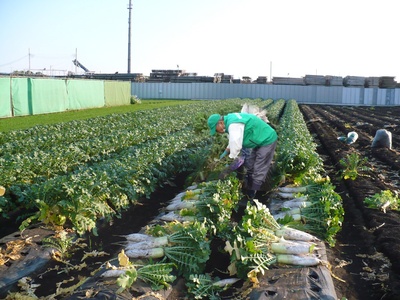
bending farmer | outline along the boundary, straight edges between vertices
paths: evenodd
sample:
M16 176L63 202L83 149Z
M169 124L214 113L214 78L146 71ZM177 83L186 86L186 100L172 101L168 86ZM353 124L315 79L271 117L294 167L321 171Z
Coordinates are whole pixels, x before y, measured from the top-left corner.
M392 146L392 134L391 132L386 130L387 129L380 129L378 130L377 130L371 146L373 148L386 148L391 150Z
M261 187L264 182L271 165L272 160L274 155L277 143L277 133L272 127L255 115L246 113L230 113L224 116L217 114L211 115L208 120L208 125L210 129L210 134L213 135L217 132L221 134L225 132L228 133L229 141L227 149L230 158L235 159L240 153L243 148L251 148L250 156L246 157L245 164L247 171L247 189L245 193L251 201L256 193Z

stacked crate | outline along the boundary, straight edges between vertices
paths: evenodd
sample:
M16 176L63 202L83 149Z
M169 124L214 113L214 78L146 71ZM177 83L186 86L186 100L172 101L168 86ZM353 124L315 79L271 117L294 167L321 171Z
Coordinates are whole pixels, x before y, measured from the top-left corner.
M308 85L326 85L326 80L325 76L319 75L306 75L304 79L305 84Z
M382 76L384 77L380 77L379 86L381 88L396 88L397 84L397 82L393 79L396 77Z
M151 82L170 82L172 77L174 77L181 76L184 72L184 71L177 69L179 70L152 70L152 71L148 80L146 81Z
M256 83L261 84L267 84L268 81L266 80L268 79L267 76L258 76L258 79L257 77Z
M366 78L365 77L357 76L346 76L343 81L343 85L346 86L353 86L358 87L362 86L363 87L365 86L365 82Z
M326 77L325 75L326 81L326 85L329 86L343 86L343 77L339 76L337 76L327 75Z
M379 87L380 78L378 77L367 77L365 82L365 86L368 87L372 88L375 87Z
M305 85L304 79L302 78L283 77L282 77L273 77L272 82L273 80L273 84L280 85Z

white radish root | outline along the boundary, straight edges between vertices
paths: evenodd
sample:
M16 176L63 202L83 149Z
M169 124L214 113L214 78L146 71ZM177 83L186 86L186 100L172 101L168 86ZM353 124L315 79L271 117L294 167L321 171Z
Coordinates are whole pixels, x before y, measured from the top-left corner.
M195 204L199 201L193 200L185 200L181 201L177 201L169 204L166 208L166 210L170 211L174 211L183 209L188 208L193 208L197 205Z
M284 241L284 240L279 242L271 243L271 251L275 253L286 254L308 254L312 252L315 246L304 242L302 242Z
M277 193L279 197L286 199L293 199L295 198L294 193L289 193L279 192Z
M133 258L160 258L164 256L164 252L163 248L154 248L150 249L136 249L126 250L125 253L128 257Z
M302 219L301 214L293 213L292 213L289 211L285 212L279 213L278 214L274 214L273 216L275 220L284 219L286 215L290 216L292 217L294 221L301 221Z
M146 234L138 233L134 233L122 236L126 238L126 240L133 242L139 242L154 238L154 237L151 236Z
M180 222L193 221L195 220L195 218L190 216L181 216L178 214L174 212L176 211L172 211L160 217L161 220L171 222L176 221Z
M282 237L287 240L307 241L318 241L320 240L316 237L310 234L303 231L285 226L282 227L282 228L275 231L275 235L279 237Z
M305 255L285 254L278 254L277 256L276 254L277 261L278 263L285 264L303 266L315 266L321 264L322 262L319 258L314 255Z
M231 285L239 281L241 279L237 278L226 278L228 279L223 279L215 282L214 281L213 286L222 287L224 287L228 285Z
M303 186L285 186L283 187L278 187L278 189L280 192L287 193L305 193L307 190L307 188Z
M284 208L301 208L310 206L312 203L309 201L285 201L282 205L281 207Z
M125 246L125 250L144 249L148 249L155 248L163 246L166 246L168 243L168 237L166 236L162 237L154 237L151 239L143 241L131 243L128 243L126 247Z
M101 274L101 277L107 278L114 277L119 277L121 275L125 274L126 270L122 269L111 269L109 270L108 270Z

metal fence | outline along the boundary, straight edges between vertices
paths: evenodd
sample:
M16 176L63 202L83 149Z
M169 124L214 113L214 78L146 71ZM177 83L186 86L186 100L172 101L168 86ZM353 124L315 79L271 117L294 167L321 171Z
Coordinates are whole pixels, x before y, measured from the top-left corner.
M298 103L309 104L352 105L379 106L391 106L400 105L400 88L376 88L333 86L324 86L310 85L306 86L294 85L249 84L211 83L167 83L163 82L157 83L141 83L131 82L131 94L136 95L142 99L179 99L210 100L236 98L286 99L295 99Z

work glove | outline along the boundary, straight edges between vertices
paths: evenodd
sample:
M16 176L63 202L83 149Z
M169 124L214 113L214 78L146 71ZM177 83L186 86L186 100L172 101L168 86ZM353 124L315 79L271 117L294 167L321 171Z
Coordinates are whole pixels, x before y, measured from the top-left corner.
M220 173L218 178L221 180L223 180L231 173L233 172L228 168L225 169Z
M245 160L245 158L241 156L239 156L229 165L229 169L232 171L236 170L237 169L243 165Z
M227 167L220 173L219 178L220 180L224 179L231 173L236 170L241 166L242 166L245 160L245 158L241 156L239 156Z
M220 155L219 160L220 158L220 160L224 158L229 152L226 150Z

